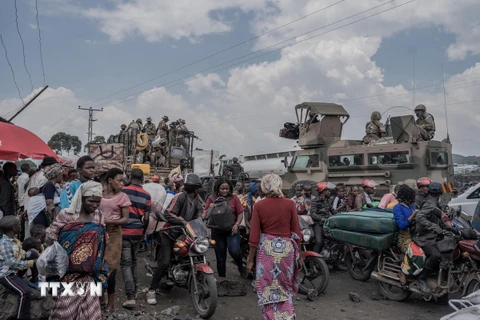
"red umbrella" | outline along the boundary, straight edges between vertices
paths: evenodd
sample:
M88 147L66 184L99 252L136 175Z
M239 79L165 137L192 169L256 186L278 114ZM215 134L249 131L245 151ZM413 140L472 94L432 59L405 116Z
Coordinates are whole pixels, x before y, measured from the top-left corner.
M41 139L31 132L21 127L8 123L0 122L0 159L4 160L15 161L22 159L31 158L35 160L42 160L47 156L53 157L59 161L61 160L59 156Z

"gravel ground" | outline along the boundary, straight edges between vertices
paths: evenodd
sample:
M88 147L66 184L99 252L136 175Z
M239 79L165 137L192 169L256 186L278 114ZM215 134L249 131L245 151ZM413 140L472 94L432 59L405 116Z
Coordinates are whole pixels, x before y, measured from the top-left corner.
M302 320L326 319L345 320L389 319L402 320L435 320L453 311L447 306L441 306L431 302L426 302L414 296L404 302L396 302L380 299L376 293L375 283L371 280L367 282L359 282L352 279L347 272L331 271L330 276L330 281L325 293L321 295L313 302L307 300L305 296L298 295L295 300L297 319ZM247 295L239 297L219 297L218 305L215 315L210 319L217 320L231 319L236 320L261 320L260 308L256 303L256 296L251 287L249 282L240 278L233 265L229 263L229 279L243 281L247 287ZM138 318L139 312L157 316L165 309L175 306L180 306L180 311L177 319L196 318L196 313L191 302L191 298L186 289L180 288L173 288L170 292L166 292L162 295L157 295L158 304L154 306L147 305L145 301L145 293L139 293L136 310ZM149 256L145 253L141 253L138 260L139 291L149 286L151 278L146 275L144 263ZM125 298L122 275L120 271L117 275L117 313L123 313L121 305ZM361 302L353 302L349 297L350 292L354 292L360 296ZM209 250L208 258L215 270L215 258L213 250Z

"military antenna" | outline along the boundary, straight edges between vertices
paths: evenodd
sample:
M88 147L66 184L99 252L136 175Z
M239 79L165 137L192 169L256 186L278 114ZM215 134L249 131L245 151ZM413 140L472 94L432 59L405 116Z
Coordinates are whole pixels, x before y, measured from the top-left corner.
M442 82L443 86L444 102L445 114L446 124L447 136L447 140L450 141L449 134L448 118L448 114L446 96L445 81L444 76L443 61L441 65L442 75Z

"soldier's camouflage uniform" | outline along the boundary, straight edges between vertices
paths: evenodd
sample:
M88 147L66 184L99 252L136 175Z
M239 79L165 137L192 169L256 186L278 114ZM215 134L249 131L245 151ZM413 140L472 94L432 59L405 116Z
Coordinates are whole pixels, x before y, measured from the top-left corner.
M415 135L416 141L428 141L432 140L435 134L435 122L433 116L430 114L425 112L424 115L423 119L419 118L416 121L416 126L417 126Z
M153 123L149 123L147 122L144 127L145 131L145 132L148 136L149 140L151 141L155 140L156 134L156 130L157 132L155 125Z
M177 131L178 133L176 139L177 142L179 146L183 147L186 151L188 149L188 145L186 141L185 135L188 134L188 129L185 124L181 124L177 127Z
M168 137L169 127L168 129L167 121L163 120L161 121L160 122L158 126L157 132L157 136L158 135L163 139L167 140L168 142Z
M167 167L168 165L167 161L168 157L168 146L164 145L163 145L159 147L155 147L152 153L152 160L155 166L160 167Z
M364 144L368 144L381 138L385 136L386 136L386 129L383 123L380 121L381 117L380 113L376 111L372 113L371 117L371 121L367 122L366 127L366 134L364 138L363 139Z

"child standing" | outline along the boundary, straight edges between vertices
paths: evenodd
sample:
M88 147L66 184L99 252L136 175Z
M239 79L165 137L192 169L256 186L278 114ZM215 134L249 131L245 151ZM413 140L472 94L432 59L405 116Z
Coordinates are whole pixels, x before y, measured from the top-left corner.
M23 270L34 266L35 260L28 259L35 254L38 258L38 252L30 251L26 253L21 248L14 236L21 233L21 222L19 218L15 216L6 216L0 220L0 230L2 234L0 241L0 283L8 289L18 295L18 303L17 319L31 319L30 306L31 294L29 286L17 275L17 271Z

